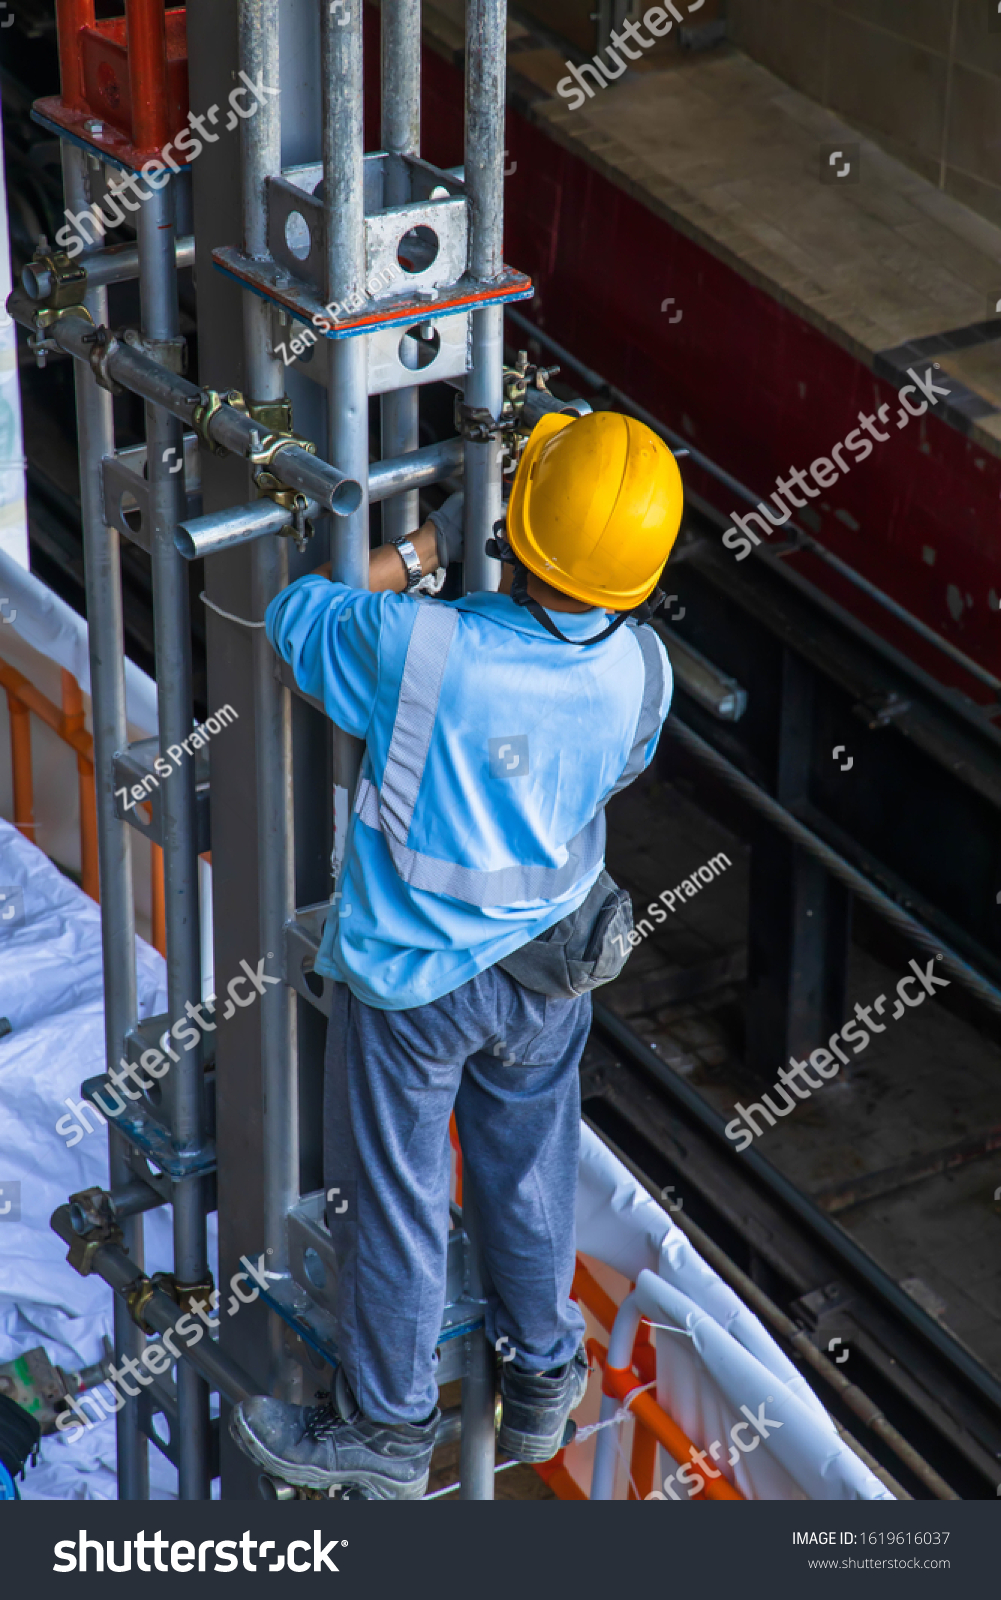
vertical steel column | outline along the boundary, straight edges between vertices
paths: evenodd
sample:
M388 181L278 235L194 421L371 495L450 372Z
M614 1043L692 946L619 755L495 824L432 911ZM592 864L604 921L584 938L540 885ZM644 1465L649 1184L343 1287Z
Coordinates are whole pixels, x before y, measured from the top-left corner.
M486 283L497 276L502 267L504 131L506 76L506 0L466 0L465 131L465 180L469 211L469 268L474 277ZM466 1366L462 1397L461 1496L466 1499L494 1498L494 1359L482 1333L466 1339ZM501 564L486 556L484 545L502 509L499 437L484 443L466 442L464 449L465 592L497 588ZM465 383L465 406L487 409L493 418L499 418L503 401L503 310L499 307L473 312L471 319L471 369ZM475 1174L469 1174L464 1199L466 1231L469 1238L469 1294L482 1295L475 1208L470 1205Z
M134 910L130 827L117 819L114 795L113 757L128 742L126 712L119 535L105 524L101 461L114 451L112 396L100 387L86 365L74 363L90 665L102 928L106 1056L109 1067L116 1067L125 1049L125 1036L137 1021ZM149 1499L148 1443L140 1427L137 1400L130 1398L116 1416L118 1488L119 1499L134 1501ZM75 213L86 209L90 201L86 177L88 157L84 151L64 141L62 152L65 203ZM114 1297L115 1362L140 1356L145 1340L119 1297ZM109 1168L111 1189L124 1186L131 1177L125 1142L109 1123ZM143 1266L143 1224L141 1215L123 1221L124 1246L137 1266ZM90 291L84 303L97 325L107 322L107 289Z
M87 103L84 91L82 65L78 44L78 36L81 28L94 25L96 12L95 0L56 0L57 35L60 66L61 97L67 107L77 110L86 109ZM63 164L64 182L66 178L65 155Z
M503 263L503 188L506 75L506 0L466 0L466 39L465 180L470 216L469 268L475 279L488 283L498 275ZM501 564L485 555L484 545L501 513L501 450L497 436L486 443L466 443L464 453L465 519L465 591L497 589ZM490 307L471 314L471 370L465 384L465 405L470 408L486 409L494 419L500 417L503 401L503 307Z
M776 1063L806 1056L837 1029L844 1018L853 896L824 870L823 866L759 819L752 832L748 935L748 979L746 1001L746 1063L762 1084L774 1080ZM777 799L794 812L809 799L811 762L814 744L814 674L810 665L786 647L774 687L777 732L773 791Z
M253 634L260 953L281 961L285 924L294 913L294 876L291 695L277 680L275 656L262 629ZM287 1271L287 1213L299 1195L298 1093L295 992L283 983L259 997L265 1156L264 1187L265 1240L273 1271ZM254 259L268 258L266 177L281 173L281 117L279 96L268 96L255 115L241 123L242 194L245 250ZM284 366L272 352L269 302L247 291L244 296L245 384L249 402L269 402L284 398ZM239 64L250 79L279 87L279 0L239 0ZM252 615L261 619L270 601L288 582L288 544L284 538L258 539L251 547ZM271 1372L273 1392L283 1385L283 1342L279 1319L271 1317Z
M174 532L184 510L183 475L170 469L183 459L182 423L160 407L146 405L146 424L159 733L161 754L190 736L193 724L188 569L174 546ZM163 845L169 1017L183 1017L186 1002L201 999L201 977L194 760L185 759L162 790ZM166 352L175 347L179 327L175 251L174 189L172 179L142 204L138 216L142 329L156 359L157 344ZM179 1496L183 1499L210 1498L208 1386L187 1362L177 1362ZM186 1180L173 1186L174 1274L180 1284L204 1282L208 1271L204 1201L201 1180ZM172 1137L179 1148L196 1148L203 1142L205 1129L204 1074L201 1048L195 1048L173 1063L167 1079Z
M396 155L418 155L420 150L420 86L421 0L396 0L381 7L381 140L383 149ZM381 402L381 458L391 459L419 448L419 385L383 394ZM419 524L419 491L409 491L384 501L381 510L383 543L395 540L415 531ZM387 165L384 201L386 207L408 203L412 197L407 170L402 161L392 161Z
M128 60L132 114L132 141L138 151L160 150L167 141L170 132L167 106L168 74L164 0L126 0Z
M347 17L330 5L321 5L321 44L323 87L323 118L322 141L326 256L325 273L328 301L343 302L353 294L364 294L365 276L362 0L346 0ZM369 452L367 340L365 336L328 340L328 460L363 485L362 503L352 516L331 519L331 564L333 577L359 588L368 588L369 537L368 482ZM334 729L334 784L353 794L361 757L361 743Z
M463 1337L465 1366L461 1396L460 1498L466 1500L493 1500L495 1491L495 1359L484 1332L480 1330ZM465 1293L470 1300L484 1302L484 1289L479 1242L478 1206L474 1196L473 1175L467 1168L464 1175L462 1220L467 1239Z

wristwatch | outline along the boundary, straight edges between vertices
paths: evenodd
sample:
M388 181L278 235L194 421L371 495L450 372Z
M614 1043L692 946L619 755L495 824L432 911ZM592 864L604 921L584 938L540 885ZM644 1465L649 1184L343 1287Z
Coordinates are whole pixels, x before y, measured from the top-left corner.
M434 573L424 575L419 557L410 538L405 536L392 542L399 553L406 571L407 579L405 594L437 595L443 586L446 574L444 569L439 567Z
M405 592L409 594L417 591L424 577L420 559L412 542L408 535L393 541L406 570L407 580Z

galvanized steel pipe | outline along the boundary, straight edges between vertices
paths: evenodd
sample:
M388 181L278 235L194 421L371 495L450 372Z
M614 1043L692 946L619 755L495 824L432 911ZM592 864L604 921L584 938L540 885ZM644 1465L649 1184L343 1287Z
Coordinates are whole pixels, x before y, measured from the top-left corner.
M123 342L107 356L106 369L113 381L177 416L192 429L195 425L195 412L206 393ZM361 503L361 484L297 445L282 449L278 458L282 480L339 517L347 517ZM208 438L234 453L248 458L260 444L261 430L247 415L224 403L216 410L207 427ZM89 363L93 347L94 326L82 317L67 312L45 334L75 359ZM23 325L35 329L28 299L16 291L7 301L8 313ZM358 343L354 340L332 343Z
M503 263L504 128L506 104L506 0L467 0L465 77L466 95L464 176L469 215L469 272L478 281L488 284L500 273ZM465 541L464 574L466 592L498 588L501 564L485 554L485 545L502 510L500 443L496 435L487 442L467 441L465 449ZM465 383L465 405L499 419L503 403L503 309L493 305L471 314L471 368Z
M182 426L174 411L148 400L146 407L147 460L159 739L161 756L190 736L194 724L190 624L187 568L175 548L175 531L184 511L183 475L171 469L183 456ZM176 1018L201 997L201 967L197 832L194 761L181 765L161 796L168 1010ZM175 249L175 189L173 179L147 200L138 215L142 328L145 339L168 346L179 337L179 317ZM210 1498L210 1436L208 1388L193 1368L182 1365L177 1371L179 1499L198 1500ZM174 1063L164 1089L172 1140L179 1149L198 1149L206 1137L207 1114L201 1042ZM203 1282L208 1272L204 1184L194 1179L172 1186L174 1273L180 1283Z
M404 205L412 199L408 170L402 155L420 155L420 129L421 0L396 0L381 7L381 145L390 156L385 168L384 206ZM381 398L381 451L384 461L416 451L419 446L419 385L387 392ZM412 488L385 500L382 511L382 541L389 542L412 533L419 525L419 494Z
M114 756L128 744L119 535L105 523L101 458L114 452L112 396L98 385L88 366L76 365L75 379L81 506L90 665L100 889L106 1062L116 1067L125 1047L125 1037L138 1021L135 960L122 958L136 949L130 827L118 819L115 801ZM139 1502L149 1498L148 1448L135 1399L129 1398L116 1417L119 1498ZM64 189L67 205L83 211L89 203L86 152L64 141L62 148ZM122 1305L115 1304L114 1327L116 1358L140 1356L144 1339ZM127 1142L109 1123L109 1166L111 1186L123 1187L131 1181ZM135 1217L122 1221L124 1244L137 1270L143 1263L143 1222ZM90 287L85 304L96 323L107 320L107 290Z
M136 279L139 274L139 244L136 242L94 250L77 264L85 269L88 291L112 284ZM54 285L51 273L40 262L28 262L22 270L21 283L25 292L32 301L44 301L52 291ZM195 258L195 243L192 235L175 239L175 257L178 270L193 266Z

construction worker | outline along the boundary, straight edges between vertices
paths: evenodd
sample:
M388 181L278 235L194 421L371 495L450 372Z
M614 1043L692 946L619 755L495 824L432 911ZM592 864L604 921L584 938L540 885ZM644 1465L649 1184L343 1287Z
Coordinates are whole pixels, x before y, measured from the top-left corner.
M617 973L629 948L629 901L604 872L604 805L651 761L671 698L671 669L659 637L636 616L653 591L681 524L682 488L676 460L657 435L633 418L606 413L544 418L531 433L513 483L504 529L489 548L503 560L501 589L449 602L422 597L435 573L462 556L462 496L454 496L410 538L372 552L369 592L313 575L294 581L267 609L267 635L304 690L365 747L340 874L315 968L335 981L325 1060L324 1167L328 1225L338 1258L337 1367L331 1397L309 1408L255 1396L233 1410L233 1437L260 1467L294 1484L320 1489L354 1486L372 1498L419 1498L425 1493L437 1425L436 1350L444 1305L450 1174L449 1118L454 1108L464 1161L464 1194L476 1209L487 1289L486 1338L502 1351L500 1448L529 1463L550 1459L567 1439L587 1381L583 1317L571 1298L580 1115L578 1063L590 1029L590 987Z

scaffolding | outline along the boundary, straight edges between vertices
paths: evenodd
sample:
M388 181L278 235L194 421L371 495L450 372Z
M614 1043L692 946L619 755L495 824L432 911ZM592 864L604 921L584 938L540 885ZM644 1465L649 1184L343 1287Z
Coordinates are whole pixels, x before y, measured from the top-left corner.
M171 1067L109 1127L111 1189L74 1196L52 1218L78 1271L96 1271L114 1288L116 1365L213 1299L205 1218L219 1209L221 1284L244 1258L267 1262L264 1292L218 1340L203 1339L117 1414L119 1497L147 1499L150 1441L177 1466L181 1499L206 1499L219 1472L226 1497L293 1492L258 1480L209 1411L213 1388L226 1406L256 1391L307 1400L319 1372L335 1360L332 1311L337 1265L325 1227L313 1130L330 985L312 970L362 748L321 719L278 668L260 622L272 597L329 553L333 577L367 588L371 505L379 501L384 542L417 528L419 488L462 474L465 492L466 590L496 589L500 566L484 550L502 506L502 465L514 431L558 405L539 376L503 368L503 303L531 296L531 282L502 262L506 0L467 0L464 166L443 170L420 158L420 0L386 0L381 9L381 146L364 152L362 0L190 0L185 14L154 0L126 0L125 18L96 22L94 0L57 0L62 93L36 104L34 116L60 138L69 232L41 245L9 305L41 362L53 350L74 358L92 689L108 1072L165 1048ZM438 1379L462 1379L460 1463L464 1498L494 1496L493 1354L484 1337L474 1224L468 1204L452 1233ZM152 570L159 739L127 745L119 543L124 536L148 551ZM138 1025L131 829L162 848L168 1014ZM194 760L171 759L194 735L188 562L206 556L209 697L238 715L205 786ZM198 855L212 847L216 976L269 966L282 975L211 1025L202 1013ZM420 387L447 380L456 391L456 437L421 447ZM143 1270L142 1213L169 1203L173 1210L173 1270L149 1279ZM178 271L198 270L199 385L187 381L179 310ZM126 389L145 401L146 448L116 451L112 396ZM108 286L138 276L142 327L109 329ZM101 225L85 226L99 206L133 212L137 245L106 249ZM170 1031L198 1012L197 1046L173 1052ZM131 174L148 185L137 207L124 199ZM113 1091L104 1075L83 1086L87 1097ZM370 397L379 396L379 428L370 430ZM293 339L312 359L289 363Z

